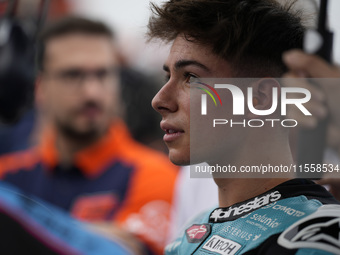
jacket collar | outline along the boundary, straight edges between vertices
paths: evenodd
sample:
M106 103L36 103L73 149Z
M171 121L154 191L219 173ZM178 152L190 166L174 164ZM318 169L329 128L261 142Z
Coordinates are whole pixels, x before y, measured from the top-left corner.
M107 133L95 143L88 147L78 152L74 156L73 163L83 174L89 178L93 178L99 175L104 171L105 167L117 157L121 150L121 148L133 142L130 134L125 124L121 121L115 121L110 127ZM55 169L59 162L58 152L55 145L56 143L56 132L52 128L43 133L41 147L40 145L42 161L49 171Z

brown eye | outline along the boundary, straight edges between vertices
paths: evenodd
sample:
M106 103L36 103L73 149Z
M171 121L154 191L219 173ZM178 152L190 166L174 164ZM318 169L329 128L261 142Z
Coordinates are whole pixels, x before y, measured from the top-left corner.
M186 73L184 74L185 80L185 81L188 85L189 84L193 82L198 79L198 77L190 73Z

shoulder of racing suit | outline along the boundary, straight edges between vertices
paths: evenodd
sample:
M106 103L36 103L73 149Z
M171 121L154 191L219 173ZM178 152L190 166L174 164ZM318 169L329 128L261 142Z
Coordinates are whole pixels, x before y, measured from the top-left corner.
M184 235L166 247L166 254L207 254L236 255L243 254L252 255L256 254L267 255L279 254L294 255L319 255L340 254L340 204L324 188L310 181L300 179L296 179L284 183L260 195L225 208L217 208L186 228Z

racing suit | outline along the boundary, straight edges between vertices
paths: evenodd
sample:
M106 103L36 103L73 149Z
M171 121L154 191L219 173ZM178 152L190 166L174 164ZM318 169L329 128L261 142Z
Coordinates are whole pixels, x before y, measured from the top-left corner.
M311 181L300 179L294 179L281 184L263 194L225 208L218 208L207 214L198 217L186 229L184 235L166 247L166 255L181 254L194 254L198 255L209 254L236 255L242 254L251 255L257 254L262 255L319 255L340 254L340 204L323 187Z

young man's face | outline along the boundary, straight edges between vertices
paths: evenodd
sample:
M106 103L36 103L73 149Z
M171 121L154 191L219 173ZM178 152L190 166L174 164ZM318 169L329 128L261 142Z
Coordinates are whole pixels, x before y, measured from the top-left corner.
M168 58L164 66L164 69L169 79L166 83L153 99L152 104L153 108L162 115L161 127L166 133L163 139L168 147L170 160L174 163L180 165L186 165L190 164L190 90L189 79L192 77L214 77L218 78L231 77L230 65L224 60L213 54L209 47L200 45L186 40L181 34L175 40L173 44Z
M44 64L44 69L37 95L42 102L43 109L47 111L48 116L58 129L76 137L91 138L98 137L106 131L111 121L117 100L118 90L118 59L115 54L111 39L105 36L98 35L76 34L71 34L54 38L47 42Z

